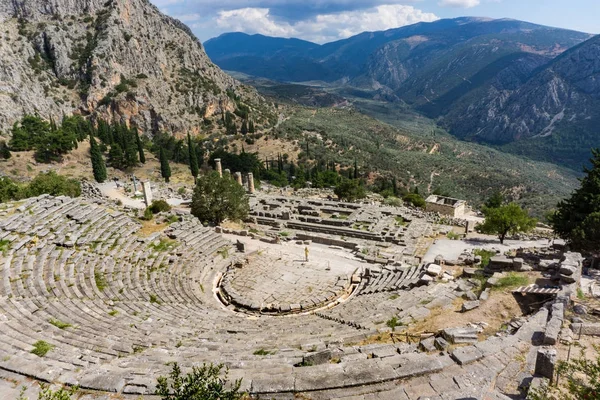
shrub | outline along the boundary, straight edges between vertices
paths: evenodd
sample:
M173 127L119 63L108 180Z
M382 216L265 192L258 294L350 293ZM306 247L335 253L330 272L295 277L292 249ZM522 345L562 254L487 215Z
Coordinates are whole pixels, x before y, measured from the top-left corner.
M54 196L61 196L63 195L71 197L79 197L81 194L81 186L78 181L59 175L52 171L45 173L41 173L35 178L31 182L28 186L25 192L27 197L35 197L44 194L48 194Z
M144 213L141 219L148 221L151 221L153 218L153 213L150 207L149 207L144 210Z
M189 374L182 376L181 370L177 363L173 363L173 368L168 377L159 377L156 390L156 394L163 400L240 400L244 394L239 391L241 384L241 379L233 382L227 382L228 372L228 368L222 373L224 366L222 365L205 364L201 367L193 367Z
M162 200L156 200L154 201L153 201L149 208L153 214L157 214L161 212L166 212L171 211L171 207L166 201Z

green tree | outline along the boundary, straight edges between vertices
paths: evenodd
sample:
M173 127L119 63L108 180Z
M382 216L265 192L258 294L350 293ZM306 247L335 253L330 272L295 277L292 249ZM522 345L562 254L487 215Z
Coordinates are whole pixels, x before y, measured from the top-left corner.
M568 241L574 249L596 252L600 251L600 149L592 149L591 168L584 168L585 176L580 179L581 184L580 188L573 193L570 198L560 202L555 213L551 216L550 221L555 232L561 237Z
M79 197L81 194L81 187L79 181L65 177L65 176L58 175L53 171L38 174L31 182L25 190L26 197L35 197L44 194L48 194L54 196L59 196L63 195L71 197Z
M168 159L165 152L163 148L161 147L159 155L161 174L162 178L164 178L167 183L169 182L171 175L171 171Z
M335 194L340 200L353 201L367 197L366 196L366 192L364 188L361 184L359 180L342 179L342 181L335 187L334 192Z
M248 133L252 133L251 134L255 133L255 126L253 121L251 120L250 119L248 126Z
M136 141L139 158L139 162L143 164L145 164L146 160L145 157L143 144L140 137L138 132L136 130L135 134L136 136Z
M91 147L90 150L93 173L95 179L98 183L102 183L106 181L107 177L107 172L105 163L102 154L96 141L92 134L90 137L90 143Z
M201 367L193 367L191 372L183 376L180 368L177 363L174 363L169 377L159 377L156 390L156 394L160 396L162 400L240 400L244 394L239 391L241 384L241 379L230 384L227 380L228 373L228 369L225 369L224 378L220 378L224 365L205 364Z
M14 151L26 151L33 150L40 141L41 138L50 134L50 124L39 117L28 115L29 116L24 116L20 122L15 122L12 129L12 137L9 143L10 148Z
M248 134L248 127L247 120L244 119L241 126L240 131L241 134L244 135Z
M18 199L20 191L20 187L13 181L7 177L0 177L0 203Z
M537 220L529 217L528 212L524 210L517 204L513 202L496 208L486 209L485 222L477 226L477 231L486 234L497 234L502 245L508 233L512 235L523 232L524 233L531 231L536 226Z
M59 161L62 159L62 155L67 153L76 147L77 143L77 138L74 132L69 131L65 131L59 128L51 131L43 136L40 136L35 143L35 157L37 161L47 163L53 161Z
M425 199L418 193L412 192L410 193L406 193L402 198L402 200L406 203L410 204L415 207L423 208L427 205Z
M504 203L505 199L501 192L497 191L484 203L484 212L486 208L487 209L493 208L497 208L501 207Z
M218 225L226 219L237 220L242 220L246 218L249 212L249 201L244 189L230 175L226 174L221 178L217 172L212 172L198 178L192 199L191 209L191 213L204 223Z
M120 169L125 169L126 165L125 159L121 145L117 143L113 143L110 148L108 156L110 164L113 168Z
M187 138L188 143L189 163L191 173L195 180L197 178L199 171L198 161L194 144L191 138L191 136L188 132Z
M4 140L3 140L1 141L0 142L0 158L6 160L10 159L11 157L11 153L8 146Z

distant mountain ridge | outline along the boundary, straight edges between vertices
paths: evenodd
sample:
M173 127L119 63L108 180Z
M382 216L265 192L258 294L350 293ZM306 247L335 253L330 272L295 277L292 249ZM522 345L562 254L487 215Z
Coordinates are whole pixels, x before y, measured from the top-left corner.
M350 86L368 92L374 99L405 103L429 117L435 118L453 134L460 138L491 143L549 161L553 160L572 166L593 145L600 146L600 137L590 121L596 122L593 107L598 90L596 82L600 82L594 65L600 58L595 49L596 38L589 34L508 19L495 20L466 17L417 24L379 32L366 32L347 39L321 45L302 41L292 46L277 46L275 39L262 36L258 42L246 35L243 44L248 51L229 43L227 56L217 50L224 44L224 36L207 41L204 47L215 63L225 69L281 81L297 82L320 81L333 87ZM569 130L565 123L569 119L584 130L578 135L579 150L569 155L555 151ZM531 138L524 149L510 148L510 143ZM245 34L236 34L241 39Z

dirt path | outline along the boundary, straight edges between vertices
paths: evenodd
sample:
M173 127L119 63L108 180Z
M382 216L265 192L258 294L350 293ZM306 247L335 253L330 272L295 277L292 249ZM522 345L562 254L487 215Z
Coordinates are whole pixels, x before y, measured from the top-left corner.
M445 259L452 260L457 259L460 254L466 250L468 251L474 249L498 250L502 253L511 250L520 248L543 247L548 247L549 243L547 239L532 241L506 240L502 246L496 236L480 235L472 235L468 238L459 240L441 239L435 240L433 245L430 247L423 260L426 262L434 262L436 255L442 255ZM556 239L555 243L563 242Z

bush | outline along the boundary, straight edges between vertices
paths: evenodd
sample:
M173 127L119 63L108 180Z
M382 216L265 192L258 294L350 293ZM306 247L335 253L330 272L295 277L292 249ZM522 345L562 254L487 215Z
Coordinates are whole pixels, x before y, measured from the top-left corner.
M222 364L217 365L209 364L205 364L201 367L193 367L191 372L185 376L182 376L181 370L177 363L173 363L173 367L172 371L168 377L159 377L156 392L162 400L240 400L244 394L239 391L241 384L241 379L231 383L227 382L228 370L226 368L224 374L221 373L224 368ZM230 386L229 390L225 389ZM222 379L220 375L224 375Z
M162 200L156 200L154 201L153 201L149 208L153 214L157 214L161 212L166 212L171 211L171 207L166 201Z
M355 179L351 180L349 179L345 179L335 187L334 192L335 194L340 200L353 201L366 197L366 193L364 188L361 184L359 180Z
M31 182L27 187L25 191L26 197L35 197L44 194L48 194L54 196L60 196L79 197L81 194L81 186L78 181L59 175L52 171L45 173L41 173L35 178Z
M18 199L20 191L20 187L8 177L0 177L0 203Z
M403 201L415 207L422 208L424 208L426 204L425 199L417 193L408 193L403 197Z
M153 213L150 207L149 207L144 210L144 213L142 217L143 220L150 221L153 219Z

